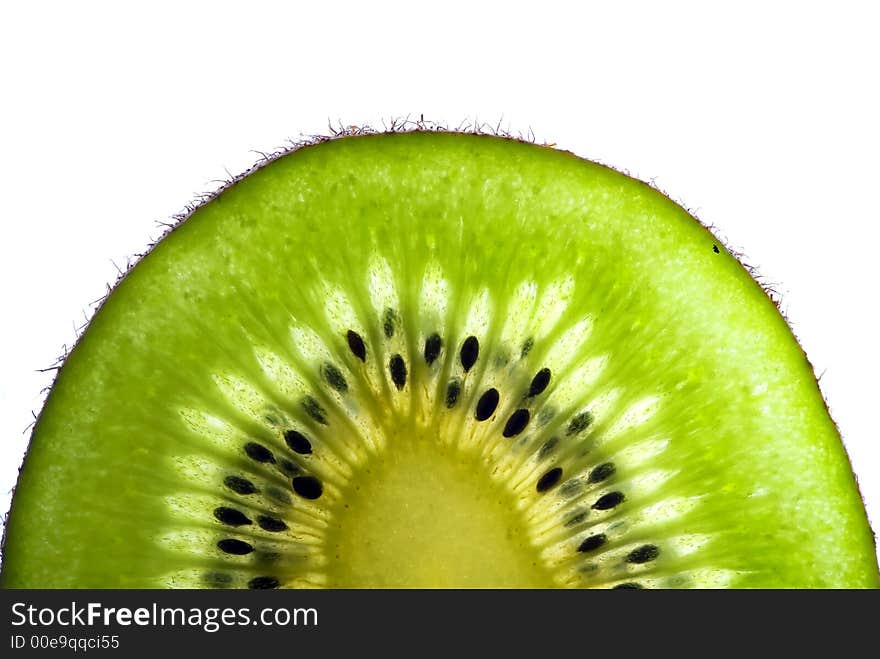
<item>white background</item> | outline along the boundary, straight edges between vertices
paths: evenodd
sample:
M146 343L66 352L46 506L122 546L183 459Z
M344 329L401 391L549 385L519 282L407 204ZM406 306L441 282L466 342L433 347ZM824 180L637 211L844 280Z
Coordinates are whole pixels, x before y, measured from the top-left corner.
M2 292L0 360L0 509L6 511L29 430L52 374L39 372L60 354L127 260L162 232L156 222L167 220L201 192L252 164L258 151L270 151L304 135L325 133L328 125L378 125L394 117L421 115L449 125L485 122L516 133L532 130L536 137L650 180L708 223L780 293L784 310L821 379L821 387L845 439L875 528L880 524L880 450L878 442L878 238L880 234L880 150L877 19L869 2L735 2L727 10L706 2L539 2L521 4L465 2L145 3L141 10L121 2L6 3L0 23L0 281Z

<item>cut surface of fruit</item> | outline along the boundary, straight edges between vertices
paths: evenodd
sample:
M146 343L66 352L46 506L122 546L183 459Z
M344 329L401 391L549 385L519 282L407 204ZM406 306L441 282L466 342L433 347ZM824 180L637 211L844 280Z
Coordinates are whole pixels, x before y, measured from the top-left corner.
M477 454L440 447L431 433L419 438L408 434L390 442L386 455L375 467L367 466L362 484L349 489L345 497L347 507L336 518L328 533L326 550L332 561L327 568L328 583L345 587L373 586L450 587L554 587L554 579L538 553L513 497L500 486L490 481Z
M217 194L160 241L115 287L60 370L34 431L8 521L1 583L7 587L877 587L878 575L873 539L846 454L803 352L770 298L714 236L680 207L642 182L560 151L499 137L437 132L350 136L298 149L260 168Z

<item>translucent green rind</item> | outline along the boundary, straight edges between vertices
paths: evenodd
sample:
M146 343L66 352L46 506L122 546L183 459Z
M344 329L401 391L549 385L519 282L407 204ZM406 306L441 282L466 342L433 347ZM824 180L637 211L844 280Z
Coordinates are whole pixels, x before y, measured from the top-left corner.
M654 429L670 441L651 466L667 475L657 494L699 502L686 521L686 531L711 539L699 552L704 565L732 572L738 587L878 587L878 572L873 538L841 439L826 409L809 363L777 309L737 260L695 219L649 186L565 153L504 139L459 134L415 133L339 139L299 150L264 167L205 204L162 241L114 289L63 366L36 426L8 520L2 576L3 587L158 587L170 571L214 565L207 557L200 566L160 541L164 529L175 527L174 512L163 502L180 487L167 465L177 455L220 450L185 432L180 410L219 404L211 376L230 370L263 378L249 345L272 345L288 334L291 315L308 324L324 304L312 283L320 277L341 287L366 275L376 252L386 256L404 282L420 280L429 261L439 264L456 290L489 288L502 306L522 276L546 283L573 275L572 304L594 319L590 349L608 355L614 370L608 381L630 395L653 395L662 400Z

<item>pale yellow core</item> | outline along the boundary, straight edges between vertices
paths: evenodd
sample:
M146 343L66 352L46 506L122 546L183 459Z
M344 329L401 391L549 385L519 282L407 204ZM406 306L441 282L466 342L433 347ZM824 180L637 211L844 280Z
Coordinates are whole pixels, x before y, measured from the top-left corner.
M538 550L531 545L512 495L493 482L479 461L454 449L445 449L429 439L397 438L382 454L368 464L340 503L325 548L329 561L327 572L329 587L358 588L396 587L405 588L527 588L554 587L551 574L541 562Z

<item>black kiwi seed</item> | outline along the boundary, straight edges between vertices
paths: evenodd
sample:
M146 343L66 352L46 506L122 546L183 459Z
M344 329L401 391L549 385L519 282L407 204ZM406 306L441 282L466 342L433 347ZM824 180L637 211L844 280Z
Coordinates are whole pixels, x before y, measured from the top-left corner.
M642 564L654 560L659 556L660 552L659 548L655 545L647 544L639 547L633 550L626 556L625 561L632 564Z
M447 388L445 402L447 408L450 409L454 408L457 403L461 390L461 382L457 379L453 379L448 383Z
M424 358L426 363L430 365L438 358L442 347L442 340L438 333L434 333L427 338L424 349Z
M286 504L290 504L291 500L287 492L277 487L269 485L265 491L267 496L278 503Z
M289 459L282 459L279 464L280 464L282 470L286 474L290 476L299 473L300 470L298 466Z
M514 437L521 433L525 428L527 426L530 419L530 414L528 410L523 408L521 408L514 411L508 419L502 434L506 438Z
M324 409L312 396L306 396L302 401L302 406L305 412L315 421L323 425L327 425L326 411Z
M340 370L332 364L326 363L321 369L322 375L329 385L334 389L340 393L346 393L348 390L348 384Z
M224 506L216 508L213 512L215 518L222 523L227 525L234 526L250 525L252 522L245 514L238 510L233 508Z
M479 354L479 344L478 339L474 336L469 336L463 343L460 353L460 359L463 369L467 374L470 370L476 362Z
M387 339L393 337L395 331L396 317L395 311L391 308L387 308L384 313L383 318L383 331Z
M578 548L578 552L584 553L594 551L607 543L607 536L604 534L597 534L588 537L582 541Z
M275 463L275 458L271 451L261 444L254 442L248 442L244 447L245 453L253 460L260 463Z
M593 419L592 415L589 411L585 411L574 416L570 422L566 434L570 436L580 433L590 425Z
M238 494L247 495L257 492L256 486L249 480L240 476L230 475L225 477L223 482L229 489Z
M306 499L313 500L317 499L322 495L323 489L321 481L317 478L313 476L298 476L292 479L292 486L295 493Z
M407 373L406 365L400 354L394 354L389 361L389 369L392 381L398 390L402 390L406 383Z
M541 493L545 492L558 484L561 479L563 472L562 468L556 467L551 469L540 477L536 485L537 492Z
M533 338L529 337L524 342L521 348L521 358L526 358L531 351L534 345L534 341Z
M257 523L263 530L271 532L281 532L288 529L288 527L286 523L278 518L266 515L260 515L257 519Z
M484 421L490 418L496 409L500 398L498 390L494 388L490 388L482 394L477 403L475 413L475 418L479 421Z
M588 481L591 483L598 483L604 481L616 472L616 468L614 464L610 462L605 462L592 469L588 477Z
M312 446L310 441L305 435L298 431L290 429L284 433L284 439L288 446L295 452L303 455L312 453Z
M613 491L600 497L592 506L593 509L600 510L608 510L615 507L624 501L625 497L620 491Z
M557 446L559 442L559 437L553 436L544 442L539 451L538 456L539 460L542 460L549 456L549 454L553 452Z
M615 589L631 589L635 590L644 589L644 588L641 584L634 582L628 582L622 583L617 585L612 588Z
M542 368L534 377L531 382L527 396L529 398L534 397L544 392L549 384L551 377L551 372L549 368Z
M255 577L248 582L248 589L275 589L280 585L279 580L270 576L262 576L260 577Z
M254 551L254 547L250 544L241 540L235 539L224 539L217 542L217 547L225 553L236 555L245 555Z
M352 330L348 330L347 335L347 340L349 348L354 355L364 363L366 359L366 347L362 338L358 333Z

